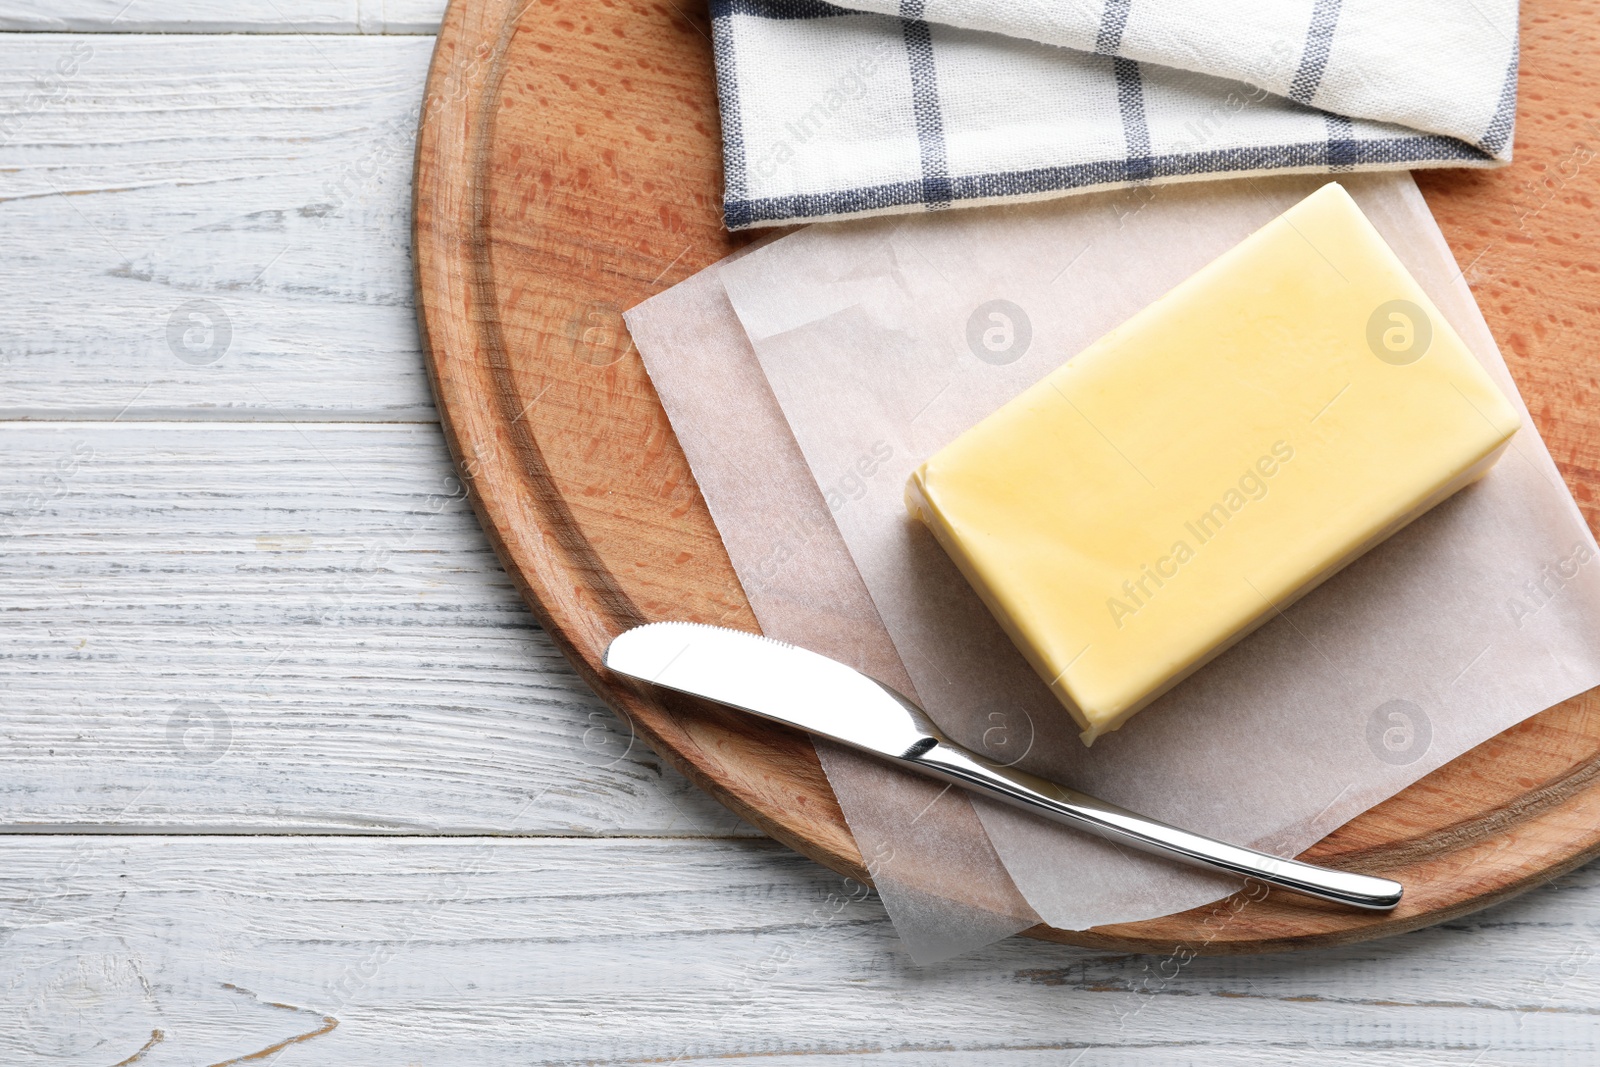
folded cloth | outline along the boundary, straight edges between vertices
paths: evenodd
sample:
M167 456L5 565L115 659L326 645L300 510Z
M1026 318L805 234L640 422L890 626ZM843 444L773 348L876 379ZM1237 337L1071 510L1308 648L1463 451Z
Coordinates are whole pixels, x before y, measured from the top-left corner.
M713 0L712 9L725 156L725 220L729 229L1050 197L1108 187L1257 174L1502 165L1510 160L1518 56L1516 0L1271 0L1237 6L1199 0L1118 0L1005 3L994 0L853 0L849 9L813 0Z

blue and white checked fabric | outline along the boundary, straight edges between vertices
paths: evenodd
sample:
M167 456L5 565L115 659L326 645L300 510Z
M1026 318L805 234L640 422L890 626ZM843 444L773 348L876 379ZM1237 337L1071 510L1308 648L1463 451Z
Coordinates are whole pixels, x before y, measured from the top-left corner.
M725 220L729 229L1043 198L1117 186L1275 173L1502 165L1510 160L1518 55L1516 0L1262 0L1237 7L1210 0L855 0L849 9L815 0L711 0L725 153Z

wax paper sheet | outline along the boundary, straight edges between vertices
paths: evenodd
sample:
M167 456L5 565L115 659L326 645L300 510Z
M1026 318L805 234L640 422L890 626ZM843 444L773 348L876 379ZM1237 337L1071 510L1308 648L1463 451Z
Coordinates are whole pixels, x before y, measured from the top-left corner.
M915 692L832 519L830 504L811 476L712 267L626 313L626 320L764 633L839 659L913 697ZM930 963L992 942L1039 922L1000 863L965 794L819 738L817 752L894 925L915 962ZM991 734L996 753L1004 753L1004 741Z
M779 240L717 271L796 441L923 706L959 742L981 750L998 729L1021 754L1020 765L1160 819L1282 854L1294 854L1345 821L1522 718L1600 683L1600 576L1595 545L1530 419L1493 472L1378 547L1088 750L1070 718L1035 676L928 533L905 516L901 487L914 466L1020 391L1318 186L1318 179L1275 179L1142 189L1040 205L815 226ZM1147 918L1203 903L1230 890L1229 882L1116 848L995 803L971 803L1018 890L1043 919L1065 929ZM1508 396L1516 390L1449 251L1408 175L1360 176L1344 183ZM943 818L937 805L920 822ZM953 821L940 832L967 833Z

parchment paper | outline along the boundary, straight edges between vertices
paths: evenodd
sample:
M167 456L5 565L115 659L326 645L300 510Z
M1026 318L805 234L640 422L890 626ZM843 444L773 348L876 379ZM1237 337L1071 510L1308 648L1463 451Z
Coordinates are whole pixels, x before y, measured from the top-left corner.
M1016 748L1031 734L1021 766L1183 827L1288 855L1514 722L1600 683L1600 575L1595 544L1529 419L1495 470L1351 566L1112 734L1085 750L1070 719L1026 665L933 539L905 516L901 489L910 469L1028 385L1315 188L1319 180L1280 179L1165 187L1037 205L809 227L722 267L719 274L823 498L847 501L831 513L923 705L954 738L981 751L998 728ZM1201 904L1234 888L1225 881L1133 854L981 799L972 804L1016 886L1039 916L1063 929L1138 920ZM1409 175L1347 176L1345 185L1510 397L1517 393L1459 272ZM996 307L1012 320L1010 347L982 341ZM789 638L818 648L819 634Z
M915 698L916 693L834 523L827 500L813 481L713 266L626 313L626 320L763 631L838 659ZM928 964L998 940L1040 922L1007 875L965 793L819 739L816 750L891 919L914 961Z

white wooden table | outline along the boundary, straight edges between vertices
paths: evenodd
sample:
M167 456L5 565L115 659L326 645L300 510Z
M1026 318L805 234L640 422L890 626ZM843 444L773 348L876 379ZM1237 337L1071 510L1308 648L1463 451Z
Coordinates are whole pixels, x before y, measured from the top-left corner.
M935 969L909 965L879 904L737 821L630 739L555 653L499 569L452 477L418 354L407 243L412 121L442 4L433 0L0 0L0 555L0 1065L335 1065L605 1063L961 1064L1537 1064L1600 1062L1600 873L1588 868L1484 914L1394 940L1308 955L1194 961L1096 953L1017 939Z

